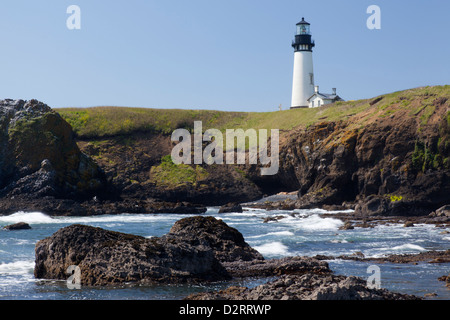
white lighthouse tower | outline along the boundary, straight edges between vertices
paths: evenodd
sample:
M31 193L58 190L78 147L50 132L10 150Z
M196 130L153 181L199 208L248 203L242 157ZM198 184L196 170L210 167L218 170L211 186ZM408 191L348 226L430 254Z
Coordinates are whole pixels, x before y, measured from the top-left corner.
M302 21L297 24L297 31L292 46L295 49L294 60L293 83L291 108L308 108L309 104L308 100L314 93L314 79L313 64L312 49L315 45L311 38L310 28L310 24L302 18Z

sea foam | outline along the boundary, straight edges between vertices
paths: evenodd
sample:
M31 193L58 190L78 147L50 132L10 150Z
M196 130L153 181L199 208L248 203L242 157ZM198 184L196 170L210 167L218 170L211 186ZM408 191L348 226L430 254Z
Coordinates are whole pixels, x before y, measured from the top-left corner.
M13 223L24 222L30 224L50 223L54 223L54 219L47 215L43 213L39 212L18 212L8 216L4 216L0 217L0 223L4 222L5 223Z
M427 251L426 249L418 245L413 244L409 243L406 244L397 246L396 246L392 248L392 250L405 251Z
M338 230L339 227L343 225L343 223L341 220L332 218L322 218L316 214L311 215L305 218L297 219L299 218L289 218L279 221L282 222L287 223L297 228L308 231L332 230Z
M287 255L288 251L288 247L282 243L280 242L272 242L257 246L253 247L264 256L276 256L280 255L283 256Z

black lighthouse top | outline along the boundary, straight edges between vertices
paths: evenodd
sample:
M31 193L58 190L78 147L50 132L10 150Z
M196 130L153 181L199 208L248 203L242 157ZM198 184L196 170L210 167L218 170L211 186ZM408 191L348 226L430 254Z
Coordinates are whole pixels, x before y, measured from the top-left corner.
M312 51L312 49L315 45L314 40L313 42L311 38L310 27L310 23L306 22L302 17L302 21L297 24L297 32L295 36L295 40L293 41L292 46L295 50L296 51Z

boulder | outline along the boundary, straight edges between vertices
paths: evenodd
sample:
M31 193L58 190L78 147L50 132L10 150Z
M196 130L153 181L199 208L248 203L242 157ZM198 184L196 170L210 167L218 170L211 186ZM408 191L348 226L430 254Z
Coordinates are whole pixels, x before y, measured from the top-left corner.
M242 206L238 203L228 203L228 204L221 206L220 210L219 208L219 213L242 213L243 211Z
M353 222L347 221L346 221L343 226L339 227L339 230L350 230L354 229L354 227L352 223Z
M450 218L450 205L446 205L441 207L435 211L431 213L430 214L431 217L445 217Z
M166 235L149 239L138 236L120 233L82 225L74 225L61 229L51 236L38 242L35 249L35 266L34 273L36 278L45 279L67 279L66 271L69 266L76 265L81 268L81 284L86 285L106 285L129 282L158 283L195 283L207 281L219 281L231 278L221 261L263 259L261 255L247 244L240 233L235 229L228 226L222 221L211 217L190 217L178 221Z
M6 226L2 229L9 230L26 230L31 229L30 225L24 222L20 222L18 223Z
M174 224L170 230L167 236L179 239L193 246L198 246L207 247L213 250L216 257L220 262L233 261L240 261L263 260L263 256L257 251L251 247L246 243L242 234L236 229L229 226L221 220L211 217L206 217L199 216L181 219Z
M209 248L195 247L171 237L152 238L148 239L133 235L119 233L82 225L73 225L60 230L50 237L38 242L36 246L36 262L34 272L35 277L41 279L67 279L66 271L69 266L75 265L81 268L81 284L93 286L118 284L129 282L158 283L176 283L226 280L230 278L226 271L215 257L213 251Z

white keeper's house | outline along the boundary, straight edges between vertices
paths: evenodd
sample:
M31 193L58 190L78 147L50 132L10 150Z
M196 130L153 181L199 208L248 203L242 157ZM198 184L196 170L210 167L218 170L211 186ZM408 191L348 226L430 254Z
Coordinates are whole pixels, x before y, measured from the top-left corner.
M319 86L315 86L315 92L308 100L307 99L309 108L313 108L332 103L339 101L344 101L343 99L338 96L336 92L336 88L333 88L331 94L319 92Z

